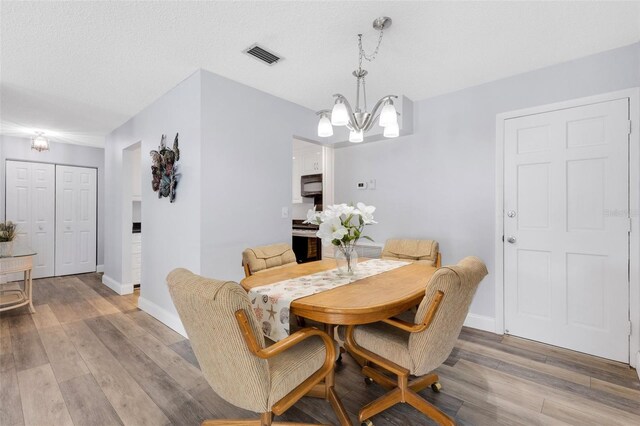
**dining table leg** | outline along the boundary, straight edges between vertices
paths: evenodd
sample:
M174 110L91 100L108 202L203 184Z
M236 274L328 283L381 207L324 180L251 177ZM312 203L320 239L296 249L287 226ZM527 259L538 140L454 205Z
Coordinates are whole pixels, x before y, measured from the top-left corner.
M338 342L338 349L339 347L338 356L336 361L337 365L342 363L342 356L346 351L343 345L343 342L338 338L337 333L336 325L332 324L325 324L325 332L333 339Z

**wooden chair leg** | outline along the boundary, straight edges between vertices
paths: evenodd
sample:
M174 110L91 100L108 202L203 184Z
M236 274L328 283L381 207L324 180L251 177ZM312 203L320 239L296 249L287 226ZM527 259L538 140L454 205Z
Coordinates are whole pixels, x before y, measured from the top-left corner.
M271 426L272 424L272 413L270 412L266 412L261 414L260 425L263 426Z
M349 419L348 415L341 401L338 397L335 391L334 384L335 386L335 373L332 369L325 378L326 399L331 405L339 421L341 426L349 426L351 423Z
M397 386L396 382L386 376L382 373L375 369L365 365L362 369L362 374L366 377L373 379L377 383L385 388L385 389L390 390L396 388Z
M439 381L439 378L437 374L429 374L418 378L410 382L409 383L409 388L413 391L417 393L426 388Z
M360 410L359 415L359 421L362 422L385 410L386 410L396 404L401 402L401 392L400 388L396 388L366 405Z
M411 390L407 390L405 394L406 402L413 407L434 420L441 426L455 426L454 420L434 406L429 403Z

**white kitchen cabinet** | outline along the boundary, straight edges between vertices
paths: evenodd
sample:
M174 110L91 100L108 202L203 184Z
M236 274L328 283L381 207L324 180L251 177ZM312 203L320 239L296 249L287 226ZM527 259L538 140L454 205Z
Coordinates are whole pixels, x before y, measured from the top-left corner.
M141 279L141 233L134 233L131 239L132 243L131 252L131 274L132 284L140 284Z
M301 149L294 149L293 153L292 180L292 203L301 203L303 200L300 194L301 190L301 176L315 174L321 174L323 171L323 160L322 147L317 145L307 144L312 147Z
M303 163L303 175L314 174L322 173L322 149L323 148L319 147L302 153Z
M292 177L292 203L294 204L303 202L301 195L301 179L300 181L301 173L301 165L302 159L301 155L294 154L293 158Z

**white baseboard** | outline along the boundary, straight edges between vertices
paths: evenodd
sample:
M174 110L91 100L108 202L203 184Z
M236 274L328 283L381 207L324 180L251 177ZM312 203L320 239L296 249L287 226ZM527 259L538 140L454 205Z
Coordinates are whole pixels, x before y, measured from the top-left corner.
M101 265L96 265L96 272L99 273L103 273L104 271L104 266L103 264Z
M133 284L122 284L116 281L105 274L102 277L102 283L120 295L130 294L133 293Z
M468 313L464 325L468 327L499 334L500 333L496 333L495 324L495 318L476 314Z
M637 375L640 380L640 352L638 352L636 356L636 364L635 366Z
M138 307L175 331L185 337L187 337L187 333L182 324L178 315L172 313L158 305L142 297L139 297L138 302Z

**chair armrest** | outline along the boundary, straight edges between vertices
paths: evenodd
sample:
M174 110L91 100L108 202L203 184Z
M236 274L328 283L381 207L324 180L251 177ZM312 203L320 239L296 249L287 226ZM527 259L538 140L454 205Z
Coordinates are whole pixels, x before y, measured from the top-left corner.
M302 329L266 348L262 348L258 343L251 327L245 311L242 309L235 312L235 315L248 347L253 354L263 359L269 359L283 352L297 344L313 336L319 336L323 341L326 347L326 359L325 363L329 362L332 363L336 356L334 343L332 338L328 334L323 331L310 327Z
M390 325L405 331L412 333L424 331L428 326L422 323L418 324L412 323L402 320L398 318L388 318L381 321Z
M429 327L440 305L444 295L442 291L438 290L431 301L429 308L422 323L416 324L412 323L396 318L383 319L382 322L411 333L415 333L424 331Z

